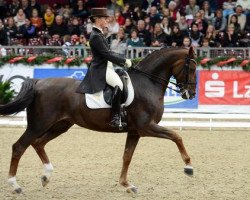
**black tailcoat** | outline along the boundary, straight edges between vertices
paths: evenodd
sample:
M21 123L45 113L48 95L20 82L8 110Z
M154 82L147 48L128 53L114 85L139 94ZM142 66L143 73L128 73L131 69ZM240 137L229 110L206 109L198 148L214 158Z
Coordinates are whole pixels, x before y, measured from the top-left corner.
M100 91L104 89L106 84L106 76L107 62L109 61L116 64L120 66L124 66L125 64L125 59L121 57L117 54L111 51L107 41L106 39L99 29L93 27L93 29L90 36L90 40L89 41L92 53L93 58L90 66L84 79L79 86L76 91L78 93L88 93L92 94Z

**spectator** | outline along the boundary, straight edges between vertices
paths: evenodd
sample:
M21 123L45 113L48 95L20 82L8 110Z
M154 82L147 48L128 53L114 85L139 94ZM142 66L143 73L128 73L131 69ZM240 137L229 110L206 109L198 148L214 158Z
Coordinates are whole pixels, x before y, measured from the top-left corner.
M214 19L214 14L211 10L209 1L204 1L202 7L202 8L204 12L204 18L207 22L211 24L213 17Z
M49 28L53 25L55 17L55 16L51 8L47 8L44 15L44 19L46 27Z
M166 0L153 0L152 4L151 2L151 6L152 6L156 7L159 12L162 13L163 10L167 7L166 2Z
M196 5L196 0L189 0L189 3L186 7L185 11L186 15L190 15L195 16L195 15L199 10L200 9L198 5Z
M169 36L170 35L172 30L170 26L169 19L168 17L163 17L163 18L160 25L161 25L161 27L163 30L165 34Z
M217 45L216 36L217 34L215 30L213 25L209 24L211 25L208 25L208 27L206 33L204 37L205 38L208 40L210 48L211 47L216 47Z
M31 10L31 16L32 14L33 9L36 9L38 13L38 16L41 17L42 16L41 13L41 7L39 3L38 4L36 0L30 0Z
M122 11L122 7L121 6L117 4L117 0L110 0L110 2L107 6L108 11L110 15L114 15L116 13L113 13L117 10Z
M70 51L70 46L72 46L71 40L71 36L69 35L65 35L63 38L63 42L64 44L62 46L62 50L65 56L68 57L69 57L71 52Z
M143 42L144 46L150 46L151 44L151 33L147 30L146 29L146 25L144 20L139 20L137 24L138 36L141 40Z
M191 32L190 30L189 37L190 37L192 46L196 47L200 47L201 45L202 40L203 38L203 34L199 31L198 26L196 23L192 23L191 28Z
M127 3L126 3L123 8L122 11L122 16L126 19L127 18L131 18L131 16L130 5Z
M228 21L228 25L232 24L234 26L234 30L236 34L241 35L242 31L241 30L240 24L238 22L238 16L235 14L234 14L230 16Z
M134 29L135 28L131 18L126 18L125 21L124 28L126 36L129 36L133 28Z
M0 19L3 20L4 20L4 17L5 19L8 15L8 9L5 1L4 0L0 0L0 11L1 15L0 13Z
M1 44L0 46L0 57L3 57L7 55L7 53L6 49L1 47Z
M117 10L115 12L115 19L119 25L120 26L124 25L125 23L125 18L122 16L121 11Z
M228 16L234 13L234 9L236 6L236 2L235 2L232 0L228 0L224 2L223 5L223 16L227 18Z
M81 34L79 38L79 41L73 45L79 47L80 47L77 52L79 53L77 55L84 57L86 57L88 55L87 52L86 47L89 47L89 44L84 34Z
M238 5L242 6L243 11L246 15L250 15L250 1L248 0L237 0L236 5Z
M25 14L23 10L23 9L20 8L17 13L15 17L14 18L15 24L16 22L17 27L21 27L20 26L25 24L26 15Z
M109 31L108 35L111 36L109 35L114 35L118 33L119 29L119 25L117 21L116 21L114 16L110 16L109 18L108 31Z
M156 23L154 27L154 33L153 31L151 46L154 47L162 47L164 44L166 40L166 35L163 31L163 29L162 29L160 24L158 23Z
M89 12L85 6L84 7L84 3L83 0L78 0L77 3L76 7L73 9L73 16L77 17L81 17L85 19L89 16Z
M123 28L119 28L119 30L117 34L115 39L113 40L112 40L110 48L111 48L111 50L120 55L124 57L125 55L125 51L127 44L126 45L126 40L125 33Z
M79 22L78 18L74 17L72 20L71 24L68 26L69 34L71 35L75 35L79 37L81 33Z
M68 34L68 29L63 20L63 17L59 15L58 14L55 18L55 22L49 30L49 32L51 36L54 35L59 35L60 37L64 37L63 36Z
M18 0L12 0L12 2L8 4L8 9L10 17L11 16L15 16L20 6L20 1Z
M25 41L29 41L27 39L33 38L37 36L37 34L36 27L33 25L32 25L30 20L28 19L25 20L25 25L24 23L21 27L20 25L19 34L23 35L21 36L27 40Z
M178 22L179 27L182 32L186 32L188 29L188 24L187 24L185 16L181 16L180 19L179 24Z
M35 26L37 30L41 30L42 28L43 23L42 18L40 18L38 14L38 10L34 8L32 11L32 15L30 19L31 20L31 24Z
M212 23L215 28L216 31L219 32L224 31L226 27L227 23L227 21L225 17L223 17L222 12L222 11L223 10L220 9L216 10L215 14L215 18L212 19Z
M137 22L139 20L144 18L144 14L141 10L139 6L135 6L134 11L132 13L132 19Z
M29 4L29 1L27 0L21 0L21 4L20 8L22 9L25 14L26 17L29 18L30 18L31 14L31 10L32 10Z
M156 23L160 23L161 21L160 15L159 15L156 7L154 6L153 5L150 9L149 15L150 19L150 22L153 27Z
M209 45L209 40L207 38L203 38L202 41L201 45L202 44L201 46L205 48L211 47Z
M171 17L173 22L176 23L178 23L180 20L180 14L176 6L176 3L174 1L170 1L169 5L168 6L170 14L170 18Z
M198 27L198 30L204 34L205 34L208 26L208 24L203 18L202 20L202 15L200 11L199 11L195 14L195 18L193 22L194 23L196 23Z
M234 29L234 25L230 24L227 28L227 31L226 32L222 32L220 35L220 42L222 47L237 47L238 45L238 41L239 43L238 39L239 39L237 34L236 34Z
M149 31L151 34L153 31L153 27L150 22L150 17L149 16L145 16L144 20L145 22L145 29Z
M180 14L181 15L185 15L185 6L187 5L184 5L182 0L174 0L174 1L176 4L176 10L178 10Z
M174 24L176 25L173 25L172 29L172 33L171 34L169 38L168 36L167 42L169 46L175 47L179 46L178 47L182 46L183 42L184 35L183 33L180 29L178 24Z
M0 45L4 45L3 46L8 44L7 34L5 29L4 26L3 22L0 18Z
M182 47L189 48L191 45L191 41L189 37L185 36L183 39L183 43Z
M241 30L244 30L246 23L246 15L243 14L243 11L242 6L238 5L235 10L235 14L237 15L238 19L238 23L240 24ZM230 14L232 15L229 15L229 18L231 18L231 16L234 14Z
M69 4L65 4L62 8L61 13L58 15L62 15L64 19L68 21L71 17L73 12L73 10L70 6Z
M138 36L138 31L135 29L134 28L131 32L130 37L127 41L127 47L142 47L144 46L143 43Z
M18 32L17 26L15 24L14 19L13 17L9 17L7 20L7 24L5 28L6 34L7 32L8 40L8 44L11 44L11 40L15 38L16 38L16 36Z

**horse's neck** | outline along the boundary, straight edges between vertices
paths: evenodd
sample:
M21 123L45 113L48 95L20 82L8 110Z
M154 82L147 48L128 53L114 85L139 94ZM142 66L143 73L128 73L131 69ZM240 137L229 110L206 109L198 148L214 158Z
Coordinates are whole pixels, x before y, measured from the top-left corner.
M163 96L170 78L172 75L172 67L173 63L171 61L174 59L170 59L170 56L166 56L166 53L161 54L163 55L150 59L150 58L144 61L139 67L140 70L147 73L148 74L153 75L150 77L149 75L148 77L142 74L138 74L141 76L145 76L147 80L148 78L147 84L153 84L155 87L155 89L162 91Z

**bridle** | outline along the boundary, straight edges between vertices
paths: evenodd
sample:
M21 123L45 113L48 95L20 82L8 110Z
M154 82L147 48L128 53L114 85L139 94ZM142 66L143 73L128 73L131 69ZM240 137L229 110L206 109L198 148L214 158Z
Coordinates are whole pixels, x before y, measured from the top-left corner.
M137 71L145 75L149 78L153 80L162 85L166 85L166 87L178 93L183 93L185 86L190 85L196 85L196 82L190 82L189 79L189 69L190 61L195 63L197 66L197 62L193 59L192 59L187 56L186 55L184 65L177 74L174 78L178 77L178 76L184 69L185 81L181 83L177 83L167 80L163 78L147 72L141 70L137 68L138 64L131 68L130 69ZM180 89L178 90L168 86L168 83L170 83L178 87Z

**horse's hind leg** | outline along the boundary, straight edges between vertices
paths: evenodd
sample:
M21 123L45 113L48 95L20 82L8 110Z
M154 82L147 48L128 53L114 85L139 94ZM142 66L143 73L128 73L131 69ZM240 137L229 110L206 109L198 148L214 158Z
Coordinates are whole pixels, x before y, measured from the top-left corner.
M143 131L144 135L142 136L148 136L162 138L169 139L176 143L182 157L182 158L186 165L184 169L184 172L188 175L193 175L193 168L191 164L191 160L186 150L181 137L175 132L173 131L160 126L158 124L152 123L151 123L147 129Z
M49 183L49 182L51 175L53 171L53 167L46 153L44 148L46 144L68 130L72 125L70 122L65 121L61 121L57 123L44 134L39 138L32 143L33 148L35 149L42 162L44 165L44 173L41 178L43 188L44 187Z
M23 135L19 138L15 144L13 144L12 149L12 155L9 172L9 177L8 182L13 189L13 192L17 193L21 193L22 192L21 188L18 184L16 180L16 176L18 165L19 162L21 157L25 151L36 138L37 136L28 129L27 128Z
M137 191L136 187L129 183L127 179L128 168L130 163L135 149L137 145L140 138L140 137L137 132L138 131L131 131L129 132L128 133L125 148L123 158L123 164L119 181L120 184L125 187L127 192L132 193L136 193Z

